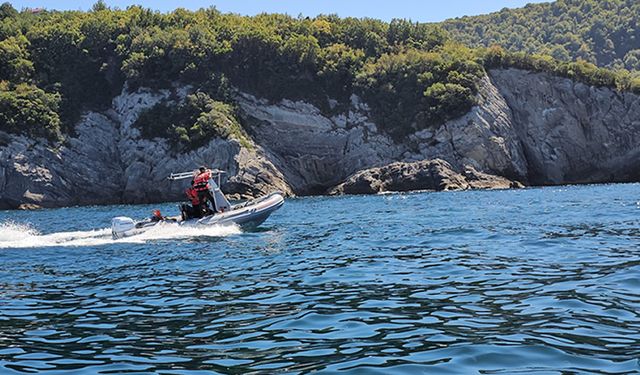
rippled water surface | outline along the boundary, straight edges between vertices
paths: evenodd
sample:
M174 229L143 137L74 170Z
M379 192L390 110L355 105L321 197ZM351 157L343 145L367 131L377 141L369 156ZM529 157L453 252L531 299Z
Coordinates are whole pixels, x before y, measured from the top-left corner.
M214 228L184 233L172 226L124 242L112 241L107 228L111 217L119 215L147 216L151 206L117 206L0 213L0 372L91 373L300 373L317 371L348 373L638 373L640 353L640 185L609 185L484 192L431 193L357 197L292 199L256 232L243 232L237 228ZM175 205L166 204L162 210L170 213Z

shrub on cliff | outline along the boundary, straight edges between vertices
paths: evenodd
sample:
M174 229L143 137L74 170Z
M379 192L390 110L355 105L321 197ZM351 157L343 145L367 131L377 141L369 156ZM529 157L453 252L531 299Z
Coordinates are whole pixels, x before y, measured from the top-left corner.
M42 137L52 140L59 140L61 135L60 132L60 119L57 113L60 101L60 95L53 93L48 93L32 85L22 83L13 87L5 81L0 83L0 130L11 133L24 134L33 137Z
M640 94L640 87L639 83L640 77L637 72L633 73L623 69L613 70L598 67L588 62L581 60L574 62L559 61L550 56L540 55L530 55L520 52L509 52L499 46L493 46L487 49L478 50L478 54L483 59L484 63L487 68L515 68L539 72L545 72L564 77L593 86L614 88L623 91L628 91Z
M167 139L175 151L187 151L204 146L213 138L232 138L238 140L244 147L251 147L246 134L241 127L236 118L233 108L228 104L213 100L210 96L202 92L198 92L187 96L183 102L179 104L171 102L161 102L141 113L134 126L140 129L142 137L153 138L158 137Z
M377 60L367 62L357 77L356 86L359 92L370 105L378 123L382 128L396 138L400 138L411 132L429 127L436 127L445 121L459 116L467 112L475 102L475 96L478 90L477 83L484 73L481 65L472 60L472 51L457 45L446 45L434 51L426 52L412 49L396 54L386 54Z

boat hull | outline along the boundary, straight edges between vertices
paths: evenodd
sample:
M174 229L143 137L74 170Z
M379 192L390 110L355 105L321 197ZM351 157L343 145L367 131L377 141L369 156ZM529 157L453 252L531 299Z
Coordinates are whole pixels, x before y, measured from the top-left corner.
M235 224L245 228L254 228L260 225L267 220L270 215L284 204L284 196L280 193L272 193L270 195L234 206L228 211L198 219L183 220L177 219L173 219L154 222L136 222L129 218L123 217L117 217L112 220L112 235L114 239L118 239L137 235L143 233L159 224L169 221L175 221L178 225L194 227L202 226L225 225Z

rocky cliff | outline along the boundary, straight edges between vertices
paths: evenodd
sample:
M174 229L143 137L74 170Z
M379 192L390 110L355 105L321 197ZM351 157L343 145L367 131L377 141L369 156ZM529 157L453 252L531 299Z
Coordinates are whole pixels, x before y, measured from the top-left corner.
M108 111L87 113L77 125L75 135L55 149L40 140L3 134L0 150L0 208L165 201L180 199L185 185L165 180L168 173L192 169L202 164L229 171L222 189L241 197L261 195L275 189L290 194L349 193L370 193L391 190L435 189L502 188L517 186L517 181L530 185L639 180L640 96L597 88L547 74L508 69L490 71L482 82L477 106L464 116L435 128L418 132L401 142L395 142L378 130L365 103L353 95L347 110L327 116L311 104L286 100L274 103L241 92L236 98L246 128L252 138L251 147L244 148L235 140L213 139L205 147L183 154L174 154L164 139L144 140L132 125L140 112L169 96L171 92L141 89L131 92L125 88ZM187 86L176 90L182 98L190 90Z
M285 101L275 106L245 95L240 101L254 138L277 158L273 161L297 193L304 193L330 190L341 193L363 193L361 189L350 190L350 183L381 174L380 168L399 161L416 173L424 168L423 161L439 159L447 163L445 168L469 181L448 188L501 188L520 185L547 185L571 183L640 181L640 169L637 162L640 149L637 139L640 134L640 96L604 88L597 88L547 74L513 69L491 71L482 81L477 106L464 116L436 128L417 132L401 143L395 143L379 131L369 117L367 106L353 96L349 112L331 118L323 117L316 108L307 104ZM369 191L403 190L401 174L390 173L401 179L391 184L378 180ZM407 182L411 189L439 189L430 183L415 186ZM514 183L507 183L501 179L491 179L492 175L506 178ZM478 173L486 176L478 179ZM347 183L335 187L338 182Z
M291 190L281 174L269 160L268 156L260 146L253 144L251 148L244 148L235 140L212 139L209 144L197 150L182 154L175 154L164 139L142 140L139 130L132 126L141 111L152 106L170 95L170 91L155 91L144 89L128 92L126 87L122 94L113 99L112 108L102 113L88 112L76 127L76 135L57 148L52 148L42 140L34 140L19 136L4 136L6 145L0 148L0 208L40 207L52 207L74 205L119 203L144 203L181 200L186 187L184 182L172 182L166 179L171 172L191 170L202 164L228 171L224 186L238 197L245 197L265 194L272 190L280 190L291 195ZM177 93L183 97L189 88L184 88Z
M509 121L519 143L518 147L526 162L526 179L529 184L536 185L606 182L640 181L640 96L629 93L622 93L606 88L597 88L545 74L533 74L518 70L491 70L491 79L510 108Z

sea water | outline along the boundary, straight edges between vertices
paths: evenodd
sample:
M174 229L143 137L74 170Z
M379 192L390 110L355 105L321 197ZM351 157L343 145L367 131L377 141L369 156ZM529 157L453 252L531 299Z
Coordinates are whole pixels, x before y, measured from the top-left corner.
M113 241L108 226L112 216L146 217L155 206L82 207L26 212L0 211L0 373L229 373L404 373L636 373L640 371L640 184L537 188L521 190L426 193L290 199L260 228L248 232L234 226L186 230L170 223L140 236ZM157 206L166 214L175 213L175 203Z

